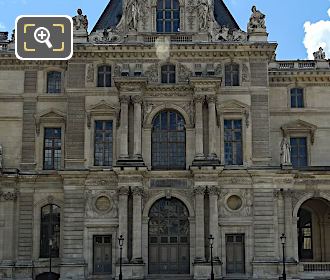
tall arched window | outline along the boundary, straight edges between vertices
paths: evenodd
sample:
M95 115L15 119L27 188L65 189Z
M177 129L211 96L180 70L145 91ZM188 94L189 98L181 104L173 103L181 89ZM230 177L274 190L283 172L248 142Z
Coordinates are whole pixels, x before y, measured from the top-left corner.
M183 118L180 114L175 111L169 111L162 111L158 113L155 117L153 122L152 139L152 165L153 169L185 169L186 164L185 155L186 138L185 129L185 123Z
M157 32L162 33L168 33L179 32L180 24L180 10L179 1L177 0L158 0L157 5Z
M51 71L47 73L47 93L61 93L62 76L61 72L55 71Z
M298 221L298 246L299 258L300 260L309 259L313 259L312 228L312 214L309 210L302 208L301 208L298 213L299 220Z
M41 208L41 214L40 237L40 258L47 258L51 255L53 257L59 257L60 239L60 207L54 204L49 204Z
M233 63L225 65L225 86L239 86L239 65L235 63Z

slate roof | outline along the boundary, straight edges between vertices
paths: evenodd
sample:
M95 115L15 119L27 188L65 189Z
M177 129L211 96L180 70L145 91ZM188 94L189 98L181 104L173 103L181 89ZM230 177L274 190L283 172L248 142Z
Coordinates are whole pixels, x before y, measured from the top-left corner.
M109 4L108 4L92 31L107 29L111 27L115 27L119 22L122 16L123 11L122 10L122 0L110 0ZM221 26L226 26L232 29L239 29L239 26L223 1L224 0L215 0L214 14L217 21Z

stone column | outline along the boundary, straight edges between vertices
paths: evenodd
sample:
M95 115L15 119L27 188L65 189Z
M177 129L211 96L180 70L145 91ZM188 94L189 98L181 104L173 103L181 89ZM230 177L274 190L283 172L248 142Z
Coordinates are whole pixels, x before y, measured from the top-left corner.
M203 145L203 106L204 96L196 96L194 100L195 102L195 126L196 140L195 138L196 144L196 152L195 159L202 159L204 158Z
M142 157L141 147L142 127L141 118L142 120L141 109L142 100L141 96L137 95L132 97L132 100L134 104L134 158L136 158L141 159Z
M282 192L283 196L284 202L284 211L283 211L285 224L284 225L284 231L286 235L287 239L286 256L289 259L294 259L294 247L292 227L293 222L292 209L292 192L289 190Z
M205 239L204 224L204 199L205 189L207 189L203 186L198 186L194 188L195 201L195 205L196 227L196 243L195 241L196 253L195 262L205 261L205 242L204 237Z
M216 143L216 96L214 95L210 96L207 96L208 107L209 121L209 153L208 157L212 159L217 158L215 145Z
M219 260L219 243L220 245L219 238L219 225L218 216L219 218L218 210L218 206L219 188L216 186L210 186L208 187L209 199L209 211L210 215L209 220L209 230L210 234L212 234L214 238L213 247L213 257L215 260Z
M141 263L143 262L142 255L142 204L143 188L138 186L137 186L132 189L133 197L133 248L132 252L133 262L137 263Z
M120 158L123 159L128 158L128 110L129 96L123 95L119 97L121 105L120 123L121 121L120 130L121 134L120 139Z
M121 234L124 238L122 254L123 261L127 261L127 257L128 231L128 201L129 187L125 186L121 186L119 190L118 189L119 201L118 209L119 211L119 219L118 238Z

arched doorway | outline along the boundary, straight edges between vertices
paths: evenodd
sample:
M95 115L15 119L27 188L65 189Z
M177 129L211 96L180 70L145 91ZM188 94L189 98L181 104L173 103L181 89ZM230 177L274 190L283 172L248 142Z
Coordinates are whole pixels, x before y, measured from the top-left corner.
M321 198L312 198L303 203L298 211L297 234L298 232L298 255L301 262L330 262L330 202Z
M149 234L148 238L149 252L149 274L190 274L190 262L189 251L190 247L189 228L189 213L187 207L179 200L175 198L168 199L162 198L154 203L149 212Z

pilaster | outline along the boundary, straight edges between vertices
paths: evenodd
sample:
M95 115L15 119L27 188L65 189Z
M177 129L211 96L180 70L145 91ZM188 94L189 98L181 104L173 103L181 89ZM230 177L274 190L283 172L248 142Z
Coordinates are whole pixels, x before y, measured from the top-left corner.
M143 263L142 254L142 197L144 192L143 188L139 186L136 186L132 188L133 200L133 252L132 254L134 263Z
M196 226L196 233L195 248L196 246L195 262L201 262L205 261L205 241L204 220L204 198L206 187L204 186L196 186L193 191L193 192L195 196Z

